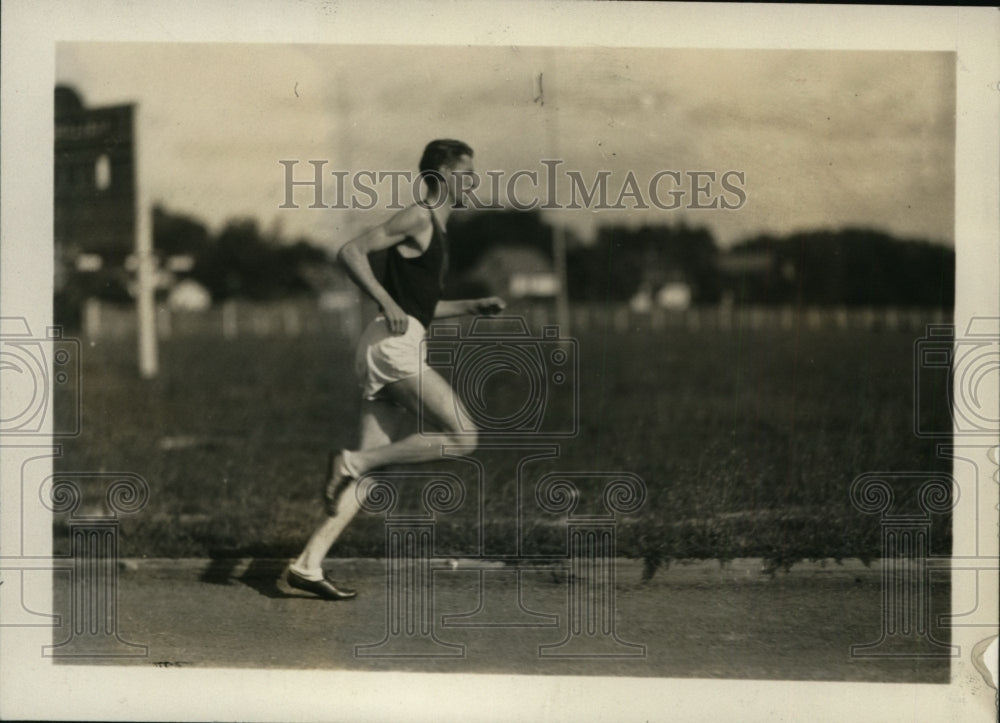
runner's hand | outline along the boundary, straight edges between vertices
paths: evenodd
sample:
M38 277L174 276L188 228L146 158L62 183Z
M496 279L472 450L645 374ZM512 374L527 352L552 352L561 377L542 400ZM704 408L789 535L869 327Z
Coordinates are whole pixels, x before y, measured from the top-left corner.
M406 313L396 304L391 304L383 309L383 313L387 321L388 327L390 331L393 335L403 335L408 329L409 319Z
M500 297L493 296L484 298L476 299L473 302L473 312L480 315L494 315L504 310L506 306L506 302Z

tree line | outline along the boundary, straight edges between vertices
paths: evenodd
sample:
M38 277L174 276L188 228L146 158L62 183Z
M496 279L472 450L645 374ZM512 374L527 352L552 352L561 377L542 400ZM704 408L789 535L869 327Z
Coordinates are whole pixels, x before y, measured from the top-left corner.
M715 303L951 307L955 296L955 261L953 248L926 240L897 238L879 230L850 228L796 233L784 236L758 235L722 251L709 227L682 224L638 227L602 226L589 244L567 231L567 283L570 300L624 302L641 290L654 290L671 281L688 285L695 304ZM187 255L193 263L181 275L203 284L216 302L231 298L259 300L316 296L332 283L343 283L343 276L326 251L304 236L287 240L277 230L264 231L254 219L233 219L215 233L196 217L155 207L153 221L154 247L162 262L172 256ZM449 224L450 252L450 294L505 293L506 289L492 287L488 269L476 269L483 259L510 249L531 253L552 267L554 230L537 211L491 210L453 214ZM89 296L124 303L131 299L131 274L118 259L96 271L78 272L72 266L72 253L56 248L64 257L58 267L56 310L66 323L77 317L80 303Z
M688 285L695 304L714 304L724 301L747 304L802 305L952 307L955 288L955 249L924 239L901 239L879 230L851 228L794 233L784 236L758 235L722 251L709 227L683 224L638 227L602 226L593 242L585 244L569 233L567 259L567 283L570 300L620 302L629 300L642 289L656 289L671 281ZM457 216L451 230L453 268L459 281L490 249L517 246L530 248L552 262L553 230L537 212L493 211Z

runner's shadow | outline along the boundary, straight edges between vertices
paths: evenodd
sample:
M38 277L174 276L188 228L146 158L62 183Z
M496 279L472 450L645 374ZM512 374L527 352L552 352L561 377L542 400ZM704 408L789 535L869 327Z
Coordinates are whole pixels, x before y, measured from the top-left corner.
M273 560L254 558L240 576L236 577L237 568L241 566L242 560L238 557L220 554L211 554L211 562L198 580L203 583L228 586L239 582L269 598L282 598L290 596L279 588L278 580L283 568Z
M232 575L239 561L237 558L225 557L217 557L211 554L211 562L199 578L199 582L218 585L231 585L233 581Z
M240 577L235 579L264 596L272 599L289 597L289 595L281 590L278 585L278 578L282 573L282 569L276 567L273 560L263 560L255 558Z

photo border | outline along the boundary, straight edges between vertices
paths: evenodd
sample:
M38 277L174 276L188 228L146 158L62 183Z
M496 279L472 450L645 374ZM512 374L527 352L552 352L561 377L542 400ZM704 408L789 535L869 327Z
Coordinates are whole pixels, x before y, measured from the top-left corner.
M2 5L2 117L0 307L4 316L24 316L33 329L45 329L52 320L53 95L56 42L69 41L538 45L954 51L957 55L956 196L956 330L965 329L973 316L998 316L997 294L1000 140L998 136L998 12L993 8L736 5L607 3L373 3L305 2L279 6L263 1L194 3L54 2L15 0ZM51 642L51 628L5 628L0 639L0 708L5 718L308 720L334 717L356 720L535 719L602 720L679 718L702 719L916 720L993 720L995 697L967 656L984 631L955 627L952 641L962 646L963 657L953 662L951 685L875 684L597 677L460 675L263 670L137 669L131 667L54 665L38 652ZM0 439L0 508L7 519L21 470L17 449ZM36 531L32 549L51 551L51 519L42 511L23 520L24 529ZM954 524L955 551L972 547L965 525ZM980 496L980 519L996 523L989 496ZM964 490L970 484L969 465L955 466L956 483ZM952 599L959 595L968 577L954 577ZM50 589L32 598L52 607ZM989 484L993 471L986 465L979 476ZM10 549L8 534L0 531L3 549ZM38 456L37 446L20 454Z

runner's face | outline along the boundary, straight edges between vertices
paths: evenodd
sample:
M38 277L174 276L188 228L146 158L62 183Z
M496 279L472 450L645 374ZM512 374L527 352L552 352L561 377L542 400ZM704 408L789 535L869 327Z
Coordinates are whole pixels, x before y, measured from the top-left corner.
M463 193L473 189L477 183L471 158L467 155L461 155L451 166L441 169L446 181L450 200L454 202L462 197Z

